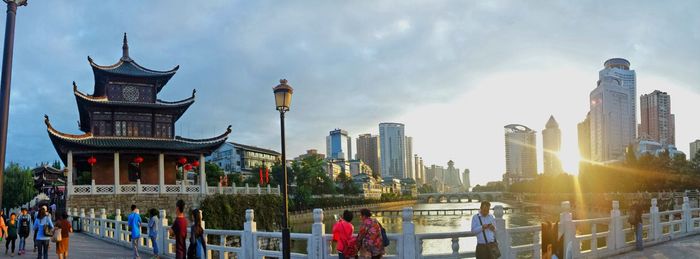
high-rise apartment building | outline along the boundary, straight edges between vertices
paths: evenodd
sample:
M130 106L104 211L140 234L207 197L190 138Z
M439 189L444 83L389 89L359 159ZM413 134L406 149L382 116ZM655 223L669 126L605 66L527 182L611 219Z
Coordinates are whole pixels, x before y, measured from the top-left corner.
M407 178L416 179L416 178L413 161L413 157L412 142L413 138L406 135L405 140L405 152L406 150L405 161L406 165L405 166L406 172L406 176Z
M580 155L583 162L588 162L591 158L591 138L590 115L590 111L587 115L585 120L577 125L578 133L578 143Z
M415 179L418 184L423 184L425 176L424 175L424 170L422 157L419 157L416 153L413 158Z
M464 188L465 191L469 191L471 187L470 182L470 171L469 169L465 169L462 175L462 181Z
M329 159L333 159L349 161L352 160L352 140L347 131L340 129L334 129L336 130L330 131L329 136L326 137L326 144L327 156Z
M558 174L563 172L561 161L559 155L560 150L561 146L561 131L557 122L553 116L550 117L546 124L545 128L542 132L543 138L543 166L544 174Z
M516 182L533 179L537 176L536 131L533 130L523 125L515 124L511 124L504 127L505 131L506 171L503 177L505 184L509 185Z
M641 121L638 134L640 139L654 141L664 145L675 145L675 116L671 112L671 97L665 92L656 90L649 94L645 94L640 97Z
M590 106L591 160L599 162L607 162L623 160L625 152L627 146L635 141L636 137L636 74L634 70L630 70L630 62L621 58L614 58L606 61L603 68L599 73L599 79L596 87L590 94Z
M388 177L390 176L399 179L408 178L405 167L406 165L406 158L405 141L404 124L398 123L380 123L379 126L381 154L381 169L383 177Z
M695 141L690 143L689 158L691 160L695 158L700 150L700 140L695 140Z
M356 158L362 161L369 166L374 174L381 176L381 162L380 140L378 136L369 134L362 134L357 138L356 143Z

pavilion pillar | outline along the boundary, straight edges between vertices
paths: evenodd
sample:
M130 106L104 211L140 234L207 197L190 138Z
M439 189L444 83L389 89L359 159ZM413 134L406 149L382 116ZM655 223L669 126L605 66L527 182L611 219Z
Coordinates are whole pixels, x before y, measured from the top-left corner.
M199 170L200 172L200 185L201 193L206 195L208 192L207 184L206 180L205 163L205 156L202 154L200 154L200 160L199 158L200 166Z
M67 195L73 194L73 155L72 151L68 151L67 157L66 168L68 170L67 174L66 183L66 189L68 190L65 190L66 195Z
M114 193L119 195L120 191L120 156L119 152L115 152L113 162L114 160Z
M162 153L160 153L158 159L158 163L159 183L159 192L161 193L165 193L165 181L164 170L165 172L164 163L164 154Z

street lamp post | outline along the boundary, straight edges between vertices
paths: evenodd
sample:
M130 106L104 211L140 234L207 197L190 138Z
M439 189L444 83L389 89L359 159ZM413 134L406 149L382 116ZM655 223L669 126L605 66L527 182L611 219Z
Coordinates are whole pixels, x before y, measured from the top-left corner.
M12 67L14 40L15 20L17 7L26 5L28 0L4 0L7 4L7 12L6 25L2 66L2 74L0 84L0 102L2 106L0 108L0 208L2 208L2 198L4 179L3 180L5 162L7 137L9 109L10 87Z
M282 245L283 259L290 259L291 250L290 249L290 233L288 225L288 176L286 162L285 135L284 117L285 113L290 110L291 98L293 91L292 87L287 84L287 79L281 79L280 84L273 88L275 98L276 108L280 113L281 137L281 156L283 171L283 178L284 178L282 187L283 203L282 235Z

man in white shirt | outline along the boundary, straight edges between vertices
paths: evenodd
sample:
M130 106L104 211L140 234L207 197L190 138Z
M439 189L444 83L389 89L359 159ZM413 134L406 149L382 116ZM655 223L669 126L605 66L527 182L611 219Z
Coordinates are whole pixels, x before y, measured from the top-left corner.
M489 201L482 201L480 208L480 212L472 217L471 227L471 231L476 234L477 241L476 254L476 259L496 259L491 253L491 252L487 246L487 244L496 242L495 233L496 230L495 225L495 218L489 214L491 205Z

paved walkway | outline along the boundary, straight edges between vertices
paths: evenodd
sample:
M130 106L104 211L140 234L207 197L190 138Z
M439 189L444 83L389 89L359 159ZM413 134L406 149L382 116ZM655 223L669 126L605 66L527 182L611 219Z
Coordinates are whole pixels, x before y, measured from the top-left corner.
M73 233L70 238L69 249L69 258L74 259L97 259L128 258L132 258L132 251L126 247L121 246L91 237L81 233ZM37 253L33 251L33 242L30 236L27 240L27 253L22 256L18 256L16 253L14 258L37 258ZM49 246L48 258L57 258L56 251L56 244L52 242ZM1 247L3 252L0 254L0 258L10 258L10 254L5 255L5 242L3 239ZM141 258L149 258L153 255L140 252ZM15 253L19 245L17 240Z
M612 258L641 258L652 258L656 259L675 258L700 258L700 234L671 241L654 246L645 248L643 251L636 251L617 256Z

